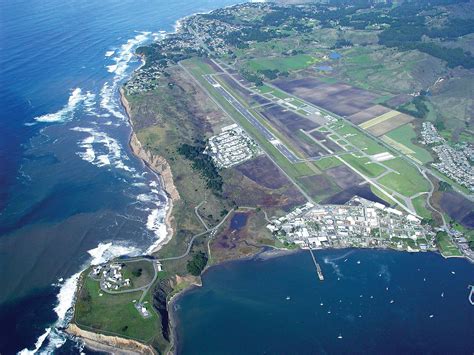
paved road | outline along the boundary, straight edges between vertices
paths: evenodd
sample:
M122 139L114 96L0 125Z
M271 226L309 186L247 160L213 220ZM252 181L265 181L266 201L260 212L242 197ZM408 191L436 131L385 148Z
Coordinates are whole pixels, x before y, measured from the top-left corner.
M195 239L208 233L211 233L217 231L234 210L235 209L231 209L227 214L221 221L219 224L214 227L210 229L195 235L192 237L185 252L181 255L167 258L159 259L159 261L164 261L177 260L186 257L190 252Z
M151 282L148 284L138 288L129 289L118 291L109 290L104 288L103 289L102 280L100 282L100 287L103 292L110 294L120 294L134 292L140 291L144 291L144 292L141 298L143 298L146 293L152 285L155 282L158 275L158 268L155 260L152 260L144 258L139 258L141 259L135 259L127 262L132 262L141 261L143 260L151 262L153 264L154 272L154 276Z
M212 96L207 88L201 84L201 82L194 77L190 72L182 63L177 63L195 82L208 96L213 102L237 124L243 128L227 110L227 109L222 106L219 101L218 101ZM306 200L311 202L317 204L301 187L291 176L286 173L284 169L282 169L279 165L266 150L262 148L263 151L267 157L269 159L275 164L282 173L282 174L286 176L291 183L297 188L306 199ZM246 132L250 135L251 136L250 132Z
M194 208L194 211L196 216L202 224L206 230L209 230L209 228L205 222L199 214L199 208L207 201L205 200L198 205Z
M280 151L291 163L296 163L303 161L299 158L292 152L273 135L265 126L236 99L224 88L215 80L209 75L205 75L204 77L226 101L230 104L256 128L265 139L266 139Z

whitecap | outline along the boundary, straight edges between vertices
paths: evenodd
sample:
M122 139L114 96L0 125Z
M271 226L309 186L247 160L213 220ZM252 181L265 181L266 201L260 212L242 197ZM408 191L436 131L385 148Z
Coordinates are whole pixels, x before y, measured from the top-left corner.
M102 108L114 116L121 119L125 119L125 117L121 111L120 105L116 96L120 82L126 78L129 64L135 56L134 51L139 45L149 40L152 33L150 32L139 32L135 37L130 39L114 52L115 56L110 58L115 63L106 66L108 71L114 74L112 81L104 83L100 93L101 98L100 103L101 108Z
M137 256L140 252L139 248L122 243L114 243L110 242L106 243L99 243L97 247L89 250L88 253L91 257L88 263L82 267L81 271L71 276L63 283L57 296L57 303L54 310L58 318L54 325L50 328L46 329L44 333L39 337L35 344L35 350L24 349L19 354L33 354L39 352L47 354L54 353L56 349L60 348L66 340L66 336L63 332L59 330L67 326L72 316L72 307L75 299L75 295L80 274L90 265L96 265L107 261L113 258L124 255ZM48 342L44 350L39 351L47 338Z
M109 50L111 51L106 51L105 56L106 57L110 57L115 54L115 50Z
M93 128L83 127L74 127L70 129L73 131L89 134L87 136L78 142L78 146L84 150L75 153L84 160L98 167L110 166L133 173L135 169L125 164L123 160L129 160L128 156L122 153L122 148L118 141L107 134L107 133L98 131Z
M69 97L68 102L63 108L56 112L43 115L33 118L38 122L52 123L55 122L63 122L67 120L71 120L73 118L73 114L76 108L79 104L85 100L86 96L82 94L82 90L79 88L75 88Z
M22 355L30 355L34 354L39 350L50 333L51 332L51 328L46 328L44 333L38 337L37 341L35 343L35 348L32 350L26 349L26 348L22 350L17 354Z
M146 226L149 230L154 232L156 239L154 243L147 249L146 253L148 254L152 252L157 250L162 244L164 240L166 240L168 233L167 227L165 221L166 214L167 214L169 209L169 205L167 204L165 209L161 208L153 209L149 215L148 214Z

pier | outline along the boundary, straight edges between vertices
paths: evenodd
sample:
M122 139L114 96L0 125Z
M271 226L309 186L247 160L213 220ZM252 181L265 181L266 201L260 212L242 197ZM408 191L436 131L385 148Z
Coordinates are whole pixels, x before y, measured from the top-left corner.
M324 280L324 276L323 275L322 270L318 262L317 262L312 249L309 245L309 250L312 257L314 263L316 267L316 269L318 276L319 280L322 281Z

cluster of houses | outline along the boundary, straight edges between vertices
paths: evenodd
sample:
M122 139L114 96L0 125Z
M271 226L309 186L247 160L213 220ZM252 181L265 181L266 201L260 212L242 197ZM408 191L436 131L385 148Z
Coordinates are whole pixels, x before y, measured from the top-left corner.
M433 166L444 174L458 183L468 188L472 192L474 192L474 169L470 162L462 150L457 150L447 144L442 144L432 148L439 158L440 162L431 164Z
M217 167L222 168L228 168L253 158L257 155L261 154L261 150L255 142L236 124L223 127L220 134L209 138L205 153L211 156Z
M92 271L92 277L100 280L101 286L104 290L108 290L117 291L125 287L131 287L131 280L128 278L125 279L122 274L122 270L123 266L119 263L112 263L110 264L104 264L95 266Z
M283 217L274 220L266 227L283 240L294 242L302 247L320 248L331 247L397 247L401 249L426 250L434 248L435 233L428 227L423 226L420 219L413 215L407 214L395 209L359 197L355 197L344 205L324 205L314 206L308 204Z
M464 233L454 230L452 230L450 234L454 243L458 246L459 251L466 257L473 262L474 262L474 250L471 249L468 241L463 234Z
M128 94L131 95L142 93L154 90L157 86L156 80L160 77L161 73L164 68L158 64L153 64L145 68L141 68L135 71L134 75L132 77L124 86Z
M437 130L431 122L423 122L422 124L421 137L420 143L427 145L440 143L444 143L446 141L439 134Z
M420 143L430 145L432 150L436 155L439 160L431 165L447 176L461 185L466 187L472 192L474 192L474 169L472 165L474 158L474 147L470 144L459 144L454 147L448 144L444 138L440 136L436 128L429 122L424 122L422 126L421 137Z

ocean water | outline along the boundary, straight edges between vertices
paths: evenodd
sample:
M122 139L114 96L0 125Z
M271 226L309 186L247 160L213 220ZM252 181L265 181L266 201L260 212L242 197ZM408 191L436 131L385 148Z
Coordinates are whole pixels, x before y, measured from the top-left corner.
M81 350L59 330L67 323L78 273L89 264L99 262L116 255L143 253L164 237L165 229L163 223L167 201L156 176L131 154L128 144L130 128L119 102L118 87L140 63L133 55L134 49L173 30L177 20L184 16L236 3L236 0L181 0L171 1L149 0L0 0L0 297L0 354L10 354L22 351L73 353Z
M474 307L468 301L468 285L474 285L474 265L463 259L444 259L436 253L411 254L402 252L373 250L328 250L315 253L320 262L325 278L322 283L318 280L313 262L308 251L265 260L257 259L232 262L209 269L203 276L203 287L193 289L178 299L175 305L180 354L448 354L472 354L474 350Z

